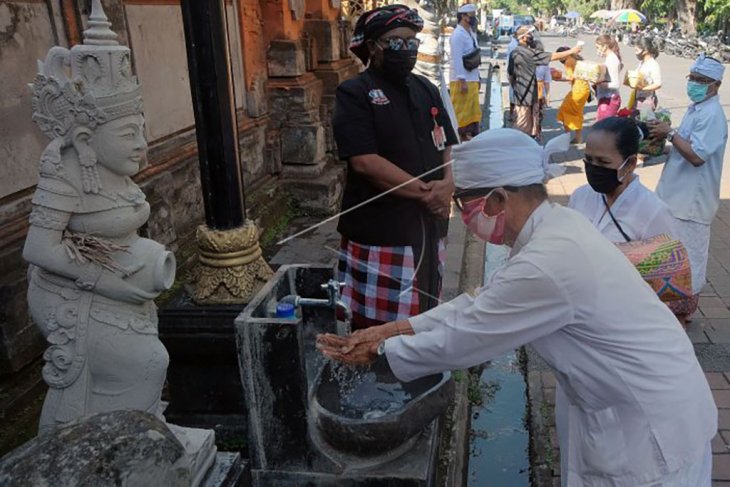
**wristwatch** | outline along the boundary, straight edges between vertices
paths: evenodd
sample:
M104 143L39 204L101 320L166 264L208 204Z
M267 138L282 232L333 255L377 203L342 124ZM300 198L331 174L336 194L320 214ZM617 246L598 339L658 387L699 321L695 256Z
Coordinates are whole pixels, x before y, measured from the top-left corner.
M376 352L378 356L381 356L385 354L385 341L382 341L378 346Z
M676 129L672 129L667 133L666 140L670 142L671 142L673 138L676 134L677 133Z

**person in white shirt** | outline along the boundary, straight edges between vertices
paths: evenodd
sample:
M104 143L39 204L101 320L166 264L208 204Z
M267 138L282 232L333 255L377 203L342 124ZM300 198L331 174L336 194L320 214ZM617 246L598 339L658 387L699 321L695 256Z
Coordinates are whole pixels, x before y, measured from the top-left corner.
M570 198L568 206L582 214L609 240L616 243L642 240L664 234L679 240L675 225L675 220L666 204L652 191L641 183L638 175L634 172L637 165L639 142L650 135L648 125L623 117L610 117L594 124L586 142L584 163L588 184L575 190ZM686 324L689 312L696 308L696 299L691 298L666 302L681 324Z
M598 102L596 121L599 121L605 118L616 116L621 105L621 99L619 90L621 83L620 72L623 67L621 58L620 47L614 38L605 34L597 36L595 43L599 56L605 57L605 63L608 79L604 81L597 83L596 95Z
M369 363L384 356L396 377L405 382L446 370L462 369L499 357L529 342L555 372L557 380L556 421L561 452L561 475L563 486L710 486L712 455L710 442L717 429L717 411L711 391L685 331L621 252L578 212L548 202L544 182L548 153L557 146L567 149L570 136L565 133L543 149L530 137L513 129L493 129L454 148L453 174L458 189L455 198L467 227L481 239L495 243L503 242L512 247L509 259L474 296L464 294L421 315L375 327L344 337L320 334L317 345L327 357L353 364Z
M647 125L624 117L610 117L594 124L586 142L584 162L587 184L575 190L569 199L568 206L582 214L607 238L613 242L622 242L646 239L661 234L666 234L675 237L674 219L667 205L652 191L641 183L639 175L635 173L639 143L645 137L649 137L649 129Z
M640 37L635 46L636 55L640 62L637 70L641 77L641 83L634 91L629 107L638 110L647 109L656 110L658 103L658 99L656 92L662 87L662 79L660 66L656 59L659 54L659 50L653 38L651 37Z
M465 4L458 9L457 16L458 23L450 39L450 96L456 115L458 123L458 130L461 140L467 140L479 134L479 125L481 121L481 110L479 102L480 75L478 67L470 70L465 67L463 57L479 49L475 30L477 25L476 8L475 4Z
M724 154L728 136L727 120L719 99L718 93L725 67L717 60L701 55L691 67L687 85L687 95L693 103L688 108L678 129L672 129L669 123L659 122L650 125L652 137L666 137L673 145L657 186L657 194L668 206L674 216L679 238L688 250L692 271L693 290L698 297L705 284L711 225L719 205L721 179Z

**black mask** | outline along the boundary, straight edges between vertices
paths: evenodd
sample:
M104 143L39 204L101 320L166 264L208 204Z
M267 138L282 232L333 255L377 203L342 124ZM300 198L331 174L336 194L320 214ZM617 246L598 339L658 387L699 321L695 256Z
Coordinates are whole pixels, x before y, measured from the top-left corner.
M645 53L643 52L645 51L642 51L638 53L637 52L636 56L638 60L643 61Z
M534 38L530 36L526 38L526 43L530 48L534 49L536 46L536 42Z
M382 70L386 76L401 81L405 79L411 72L415 66L417 59L418 50L399 50L383 49L383 55Z
M477 18L475 17L469 17L469 23L472 29L476 28L477 24Z
M618 178L618 170L597 165L592 164L584 161L586 176L589 184L595 192L606 194L610 194L622 183Z

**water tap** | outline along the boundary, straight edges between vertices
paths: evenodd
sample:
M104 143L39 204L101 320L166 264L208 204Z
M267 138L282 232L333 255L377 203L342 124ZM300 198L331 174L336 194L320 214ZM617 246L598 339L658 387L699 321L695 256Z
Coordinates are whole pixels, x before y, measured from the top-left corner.
M352 317L352 313L350 309L341 298L341 289L346 283L341 283L334 279L330 279L328 282L321 285L322 290L327 291L328 299L303 298L297 295L287 295L278 302L283 303L290 303L296 306L330 307L334 310L342 309L345 319L345 333L349 334L351 330L350 325Z

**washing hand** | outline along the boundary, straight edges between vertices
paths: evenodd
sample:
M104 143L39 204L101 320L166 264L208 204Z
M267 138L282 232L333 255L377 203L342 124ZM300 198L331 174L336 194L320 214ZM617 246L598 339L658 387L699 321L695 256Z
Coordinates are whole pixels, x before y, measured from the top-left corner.
M317 336L317 348L326 357L346 363L356 365L363 365L371 363L377 358L377 347L386 339L399 333L395 321L381 325L359 330L345 337L332 334L321 334Z

